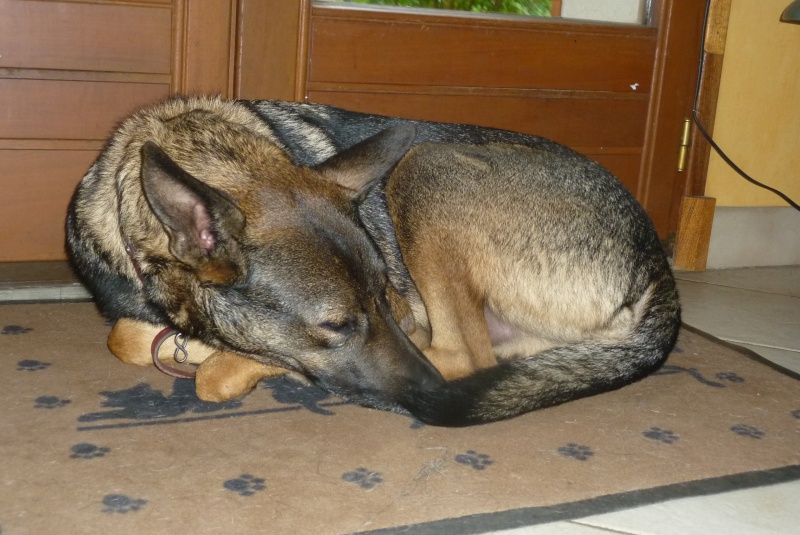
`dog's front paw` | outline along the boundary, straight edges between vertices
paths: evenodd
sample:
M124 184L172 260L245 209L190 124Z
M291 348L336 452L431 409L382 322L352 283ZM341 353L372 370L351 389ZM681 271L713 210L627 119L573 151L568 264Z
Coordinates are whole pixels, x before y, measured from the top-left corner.
M285 369L273 367L239 355L222 352L215 352L204 361L197 369L195 378L196 384L196 394L202 401L223 402L239 398L251 392L262 379L288 373Z
M114 325L108 337L108 347L112 354L125 363L143 366L153 365L152 357L150 351L150 345L154 337L162 327L153 326L147 323L127 318L120 318Z
M120 318L115 323L108 337L108 349L124 363L145 366L153 366L153 360L151 349L154 338L159 335L164 326L154 325L144 322L128 318ZM196 340L190 340L186 348L187 354L187 363L198 364L202 362L216 350L211 347ZM168 362L174 358L175 344L169 343L162 346L159 352L159 361Z

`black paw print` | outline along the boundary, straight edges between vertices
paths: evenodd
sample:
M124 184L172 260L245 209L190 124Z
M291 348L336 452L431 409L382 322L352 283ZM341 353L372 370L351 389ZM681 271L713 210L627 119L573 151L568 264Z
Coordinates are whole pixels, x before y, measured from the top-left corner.
M799 419L800 419L800 409L796 409L798 410L794 410L790 413L794 418Z
M753 438L760 439L767 435L764 431L754 426L749 425L745 424L738 424L731 427L730 430L739 435L743 436L747 436Z
M725 381L732 383L742 383L746 380L734 372L718 372L715 377L720 380Z
M102 512L111 514L114 513L126 514L133 511L133 512L137 511L147 503L147 500L131 498L127 496L119 494L112 494L104 496L103 503L105 507Z
M353 471L343 474L342 479L347 482L354 483L367 490L371 490L384 481L382 475L378 472L374 472L362 467L360 467Z
M25 334L33 330L32 328L20 326L21 325L5 325L0 333L0 334L5 335L16 335Z
M231 479L224 482L224 487L228 490L236 492L242 496L251 496L255 494L255 492L264 490L266 487L264 479L255 477L249 474L242 474L239 478Z
M491 457L487 454L478 453L473 450L469 450L464 454L460 454L455 457L456 462L469 466L476 470L484 470L489 465L493 464Z
M558 448L558 453L566 457L570 457L582 461L588 460L594 453L590 447L574 443L570 443L565 446Z
M18 361L17 368L18 371L39 371L48 368L52 364L48 363L30 359Z
M36 398L34 408L43 408L50 409L63 407L71 402L71 400L63 399L59 398L55 396L41 396Z
M647 438L667 444L672 444L678 440L679 436L673 432L669 430L662 429L657 427L652 427L647 431L643 432L643 435Z
M72 453L69 458L80 459L91 459L105 456L105 454L110 452L110 448L96 446L96 445L88 443L80 443L75 445L71 449Z

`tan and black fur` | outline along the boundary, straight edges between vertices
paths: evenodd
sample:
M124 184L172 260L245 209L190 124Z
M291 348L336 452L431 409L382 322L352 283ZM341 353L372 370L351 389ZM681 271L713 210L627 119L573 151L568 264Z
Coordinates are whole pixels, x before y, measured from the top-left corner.
M605 168L561 145L541 138L485 128L394 119L310 104L194 98L174 99L139 112L121 125L77 189L67 220L68 246L73 262L107 315L119 320L109 341L115 354L128 361L140 361L142 339L159 325L170 325L210 345L199 352L198 391L204 398L223 399L244 393L261 377L290 370L334 393L363 404L411 414L434 425L462 425L492 421L620 387L656 370L674 345L680 320L676 287L651 222L636 201Z

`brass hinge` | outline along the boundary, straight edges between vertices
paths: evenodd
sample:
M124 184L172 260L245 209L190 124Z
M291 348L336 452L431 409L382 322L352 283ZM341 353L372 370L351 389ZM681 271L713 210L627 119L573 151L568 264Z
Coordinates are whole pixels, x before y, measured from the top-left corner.
M689 150L691 133L691 119L685 117L682 132L678 158L677 171L682 173L685 169Z

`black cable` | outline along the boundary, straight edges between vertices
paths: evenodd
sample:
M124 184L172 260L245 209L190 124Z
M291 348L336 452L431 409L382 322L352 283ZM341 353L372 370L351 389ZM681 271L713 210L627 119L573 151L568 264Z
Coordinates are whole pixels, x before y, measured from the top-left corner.
M705 44L710 4L710 0L706 3L702 35L700 43L700 57L698 75L692 110L693 120L698 129L710 145L727 164L747 181L757 186L765 189L775 194L781 198L796 210L800 211L800 206L786 195L780 191L764 184L752 178L733 162L722 150L716 143L699 121L697 108L705 60Z

